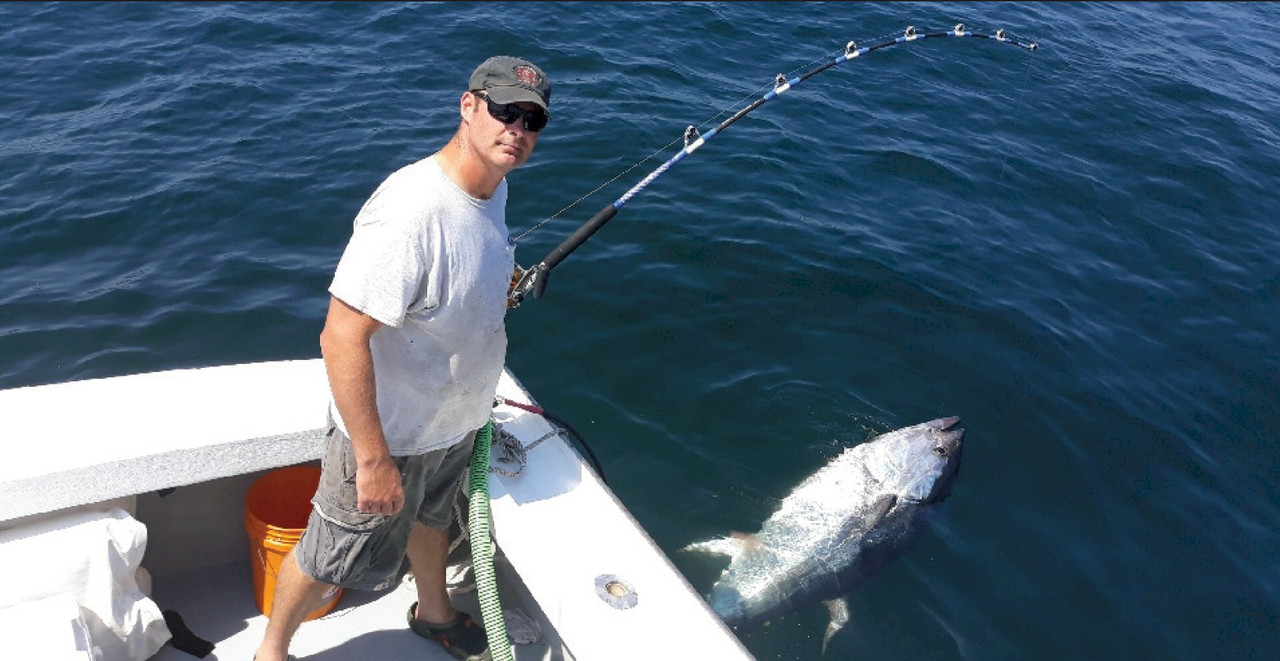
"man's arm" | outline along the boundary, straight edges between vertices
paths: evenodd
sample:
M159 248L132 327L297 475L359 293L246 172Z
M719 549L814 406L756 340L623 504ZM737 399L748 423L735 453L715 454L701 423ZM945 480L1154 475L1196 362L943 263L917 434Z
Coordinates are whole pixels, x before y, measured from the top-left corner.
M321 350L335 403L350 436L357 461L356 483L359 511L393 515L403 507L404 498L400 472L392 461L377 409L376 386L370 338L383 324L332 296L325 326L320 337Z

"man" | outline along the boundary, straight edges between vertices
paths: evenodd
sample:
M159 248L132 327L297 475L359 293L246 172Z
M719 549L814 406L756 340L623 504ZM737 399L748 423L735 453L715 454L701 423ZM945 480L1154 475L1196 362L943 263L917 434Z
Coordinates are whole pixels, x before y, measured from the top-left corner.
M332 393L331 419L320 485L305 533L282 564L267 632L255 658L259 661L285 661L289 642L308 612L326 602L335 586L356 589L385 589L396 580L406 555L414 574L419 599L407 612L411 631L442 644L456 659L489 659L484 630L450 604L444 577L452 503L472 450L475 431L488 421L507 346L504 319L515 258L505 221L506 174L527 161L547 120L551 84L540 69L527 61L498 55L477 67L459 103L460 123L449 144L430 157L401 169L386 179L361 209L330 289L332 296L320 343Z

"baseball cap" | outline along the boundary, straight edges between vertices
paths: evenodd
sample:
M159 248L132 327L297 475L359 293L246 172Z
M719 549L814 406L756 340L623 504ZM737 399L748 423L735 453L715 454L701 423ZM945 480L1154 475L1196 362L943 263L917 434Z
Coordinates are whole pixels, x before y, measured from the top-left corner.
M494 56L483 62L471 76L468 90L484 90L495 103L503 104L523 102L530 102L548 110L551 92L551 84L542 70L535 65L523 59L507 56Z

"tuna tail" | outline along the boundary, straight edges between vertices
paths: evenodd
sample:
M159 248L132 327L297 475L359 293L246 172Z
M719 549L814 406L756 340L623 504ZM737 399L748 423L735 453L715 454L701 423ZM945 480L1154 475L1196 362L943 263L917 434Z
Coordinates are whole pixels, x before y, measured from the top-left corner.
M824 634L821 656L825 656L829 641L837 632L847 624L850 618L849 613L849 606L846 598L841 597L823 602L827 608L831 618Z

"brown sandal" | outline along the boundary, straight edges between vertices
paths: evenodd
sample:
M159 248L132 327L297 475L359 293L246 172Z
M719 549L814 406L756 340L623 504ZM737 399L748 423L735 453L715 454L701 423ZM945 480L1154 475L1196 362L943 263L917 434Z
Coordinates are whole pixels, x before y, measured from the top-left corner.
M415 618L417 601L408 608L407 617L409 628L417 635L440 643L451 656L462 661L492 661L485 630L466 613L459 611L452 621L441 624L433 624Z

